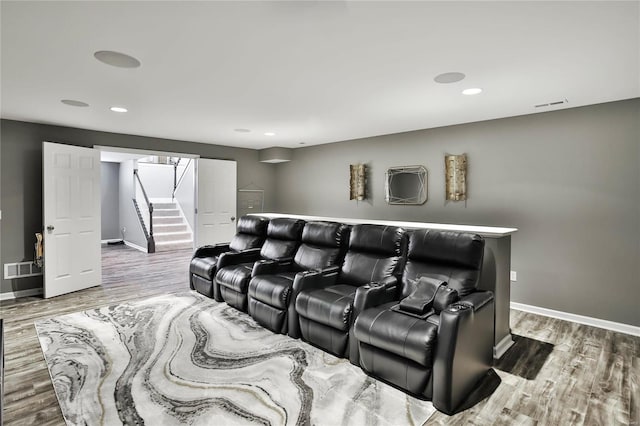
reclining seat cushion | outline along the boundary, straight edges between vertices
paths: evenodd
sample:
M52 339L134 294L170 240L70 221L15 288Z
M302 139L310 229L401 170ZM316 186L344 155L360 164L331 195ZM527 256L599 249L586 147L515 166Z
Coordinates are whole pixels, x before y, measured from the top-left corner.
M294 219L282 218L271 219L267 228L267 238L260 251L260 256L265 259L275 259L293 256L294 252L298 246L304 224L304 221Z
M236 228L237 233L244 234L248 234L261 236L266 237L267 228L269 223L269 219L259 216L246 215L241 217L238 221Z
M257 216L244 216L239 219L236 229L236 233L230 242L229 246L232 251L240 251L260 247L263 243L266 237L266 233L269 220L265 218Z
M484 239L480 236L475 234L423 229L412 231L409 237L409 246L407 256L407 260L402 278L402 298L406 297L414 291L416 281L420 276L424 276L443 281L448 283L449 288L457 291L459 296L463 297L475 291L482 265L484 248Z
M359 341L410 360L430 369L432 369L433 357L437 339L438 326L434 323L397 312L390 309L396 302L392 302L374 308L368 309L361 313L356 320L354 327L354 334Z
M296 300L296 310L298 314L305 318L342 331L347 331L350 325L350 320L353 307L353 302L357 287L349 285L337 285L310 292L303 292L299 294Z
M189 269L191 273L210 280L214 279L214 274L216 269L218 258L220 256L214 256L210 257L206 257L200 258L196 257L191 260L190 267Z
M404 232L401 228L376 225L358 225L353 228L349 242L349 248L342 267L339 282L359 286L371 282L378 281L390 276L398 274L401 260Z
M251 279L251 284L249 287L249 297L276 308L283 309L287 308L292 286L296 272L285 272L273 275L259 275Z
M346 240L349 234L349 226L340 223L328 222L308 222L305 226L302 235L302 244L298 249L294 259L294 263L299 270L317 270L322 269L339 264L343 256L343 247L346 247Z
M225 287L237 292L246 293L252 273L253 263L245 263L227 266L219 270L216 276L216 281L221 287Z
M232 239L229 245L230 250L237 252L249 249L261 247L260 246L264 243L265 237L261 236L248 234L244 234L240 233L235 235Z

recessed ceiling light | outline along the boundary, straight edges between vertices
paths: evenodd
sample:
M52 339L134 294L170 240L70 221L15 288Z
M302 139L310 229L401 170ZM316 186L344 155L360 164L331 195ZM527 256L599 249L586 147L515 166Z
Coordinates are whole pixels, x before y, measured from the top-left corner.
M84 102L75 100L64 99L60 101L66 105L77 107L87 107L90 105Z
M275 136L275 133L271 132L265 132L264 135L267 136Z
M462 94L467 95L474 95L478 94L482 92L482 89L478 88L470 88L462 91Z
M233 130L236 132L243 133L248 133L252 131L249 129L242 128L238 128Z
M448 72L441 74L437 75L434 79L434 81L438 83L445 84L454 83L462 80L465 78L465 74L458 72Z
M115 107L110 107L110 110L114 112L123 113L127 112L128 110L126 108L122 107L117 107L113 106Z
M112 51L98 51L94 53L94 57L101 62L115 67L124 68L138 68L141 64L139 60L131 56L127 55L123 53Z

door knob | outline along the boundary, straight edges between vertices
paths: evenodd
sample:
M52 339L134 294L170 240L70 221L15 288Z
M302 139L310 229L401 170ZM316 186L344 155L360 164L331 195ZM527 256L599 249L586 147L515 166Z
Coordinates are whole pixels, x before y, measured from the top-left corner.
M54 226L50 225L47 226L47 231L50 232L52 232L55 228Z
M235 221L236 218L232 216L231 219L232 222Z

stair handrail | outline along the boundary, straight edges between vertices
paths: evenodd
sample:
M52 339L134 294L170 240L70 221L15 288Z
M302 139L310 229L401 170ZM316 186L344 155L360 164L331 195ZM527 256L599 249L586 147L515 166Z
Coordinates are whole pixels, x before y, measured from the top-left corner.
M176 181L177 172L177 168L182 158L180 158L174 167L174 187L172 193L172 200L176 199L175 198L175 194L177 190L181 184L186 173L191 163L192 159L188 159L188 161L179 179L177 180Z
M143 184L139 176L137 169L134 169L133 173L139 184L146 203L148 208L149 214L149 238L153 241L153 203L150 202Z

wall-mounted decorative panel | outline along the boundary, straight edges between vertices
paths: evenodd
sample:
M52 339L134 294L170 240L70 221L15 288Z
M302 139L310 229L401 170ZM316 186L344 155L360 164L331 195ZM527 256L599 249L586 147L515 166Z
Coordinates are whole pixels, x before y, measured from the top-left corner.
M361 201L366 198L366 168L365 164L351 164L350 167L350 200L354 200Z
M446 196L445 200L452 201L462 201L467 199L466 181L467 179L467 159L466 154L456 155L447 155L445 157L445 172L446 186L445 190Z
M385 199L388 204L411 205L417 205L424 204L427 200L427 169L423 166L404 166L400 167L393 167L388 169L385 174Z

